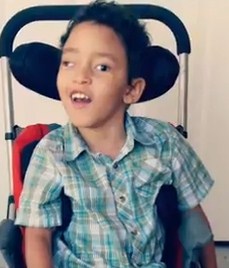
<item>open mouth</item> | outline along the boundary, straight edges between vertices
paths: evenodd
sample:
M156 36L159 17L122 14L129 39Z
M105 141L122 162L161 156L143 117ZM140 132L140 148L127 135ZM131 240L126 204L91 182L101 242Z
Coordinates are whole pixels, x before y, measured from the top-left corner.
M77 92L71 94L71 98L72 102L77 104L78 103L83 103L87 104L91 102L91 101L90 97L89 97L83 93Z

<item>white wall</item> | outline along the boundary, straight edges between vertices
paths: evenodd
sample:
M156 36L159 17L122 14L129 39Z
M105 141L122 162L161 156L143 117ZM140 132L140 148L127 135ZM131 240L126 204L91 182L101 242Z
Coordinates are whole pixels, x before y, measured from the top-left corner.
M229 118L227 114L229 110L227 104L229 100L229 83L227 78L229 69L229 51L225 48L229 48L229 37L227 33L229 2L225 0L216 1L212 0L176 0L172 1L166 0L157 0L153 1L141 1L141 3L151 3L160 5L168 8L178 15L188 29L192 43L192 51L190 59L189 108L189 140L202 159L216 181L214 189L203 204L210 219L217 240L229 240L229 219L228 200L229 184L228 180L229 168ZM43 98L35 94L25 90L14 81L15 117L17 124L24 125L39 122L65 122L66 117L60 104ZM134 114L141 114L158 118L176 123L177 86L172 91L159 99L143 105L138 105L132 109ZM25 27L18 35L15 45L36 39L57 44L59 35L64 31L65 23L34 23ZM0 195L0 219L5 216L6 201L8 189L8 184L4 177L6 170L6 162L4 140L2 98L0 94L0 168L1 172ZM47 0L26 0L22 1L8 0L0 0L1 8L4 12L2 25L16 12L28 6L47 4ZM165 26L155 22L150 22L149 28L155 42L164 45L175 52L175 46L174 39ZM66 4L86 3L90 1L59 1L49 1L49 4ZM139 3L140 1L123 1L123 3ZM52 111L49 115L48 108Z

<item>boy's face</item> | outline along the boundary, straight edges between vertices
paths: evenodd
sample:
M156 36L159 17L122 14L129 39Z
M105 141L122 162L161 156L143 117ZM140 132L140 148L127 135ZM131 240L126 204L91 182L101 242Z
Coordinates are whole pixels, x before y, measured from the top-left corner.
M59 93L64 106L69 116L72 123L79 128L93 128L102 126L106 124L114 124L121 121L127 105L137 101L140 97L144 86L144 81L138 81L132 86L128 85L127 57L122 42L112 29L106 26L97 24L92 22L85 22L75 26L63 48L63 53L58 75L57 82ZM138 85L137 90L135 90L136 84Z

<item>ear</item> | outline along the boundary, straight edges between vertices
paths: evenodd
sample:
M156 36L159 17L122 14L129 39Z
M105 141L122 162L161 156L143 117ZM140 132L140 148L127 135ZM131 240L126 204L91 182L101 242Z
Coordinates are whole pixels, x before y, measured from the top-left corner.
M126 91L123 97L123 99L124 103L129 105L132 104L137 103L140 98L145 88L146 83L144 79L142 78L136 78L131 81L131 85L128 86Z

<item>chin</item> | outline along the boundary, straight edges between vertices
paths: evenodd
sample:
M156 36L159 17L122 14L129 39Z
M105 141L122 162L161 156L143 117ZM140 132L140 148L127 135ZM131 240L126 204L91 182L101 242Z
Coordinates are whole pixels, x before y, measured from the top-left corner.
M75 120L71 120L71 123L77 128L94 128L96 124L94 123L90 120L83 120L81 119L77 120L73 119Z

